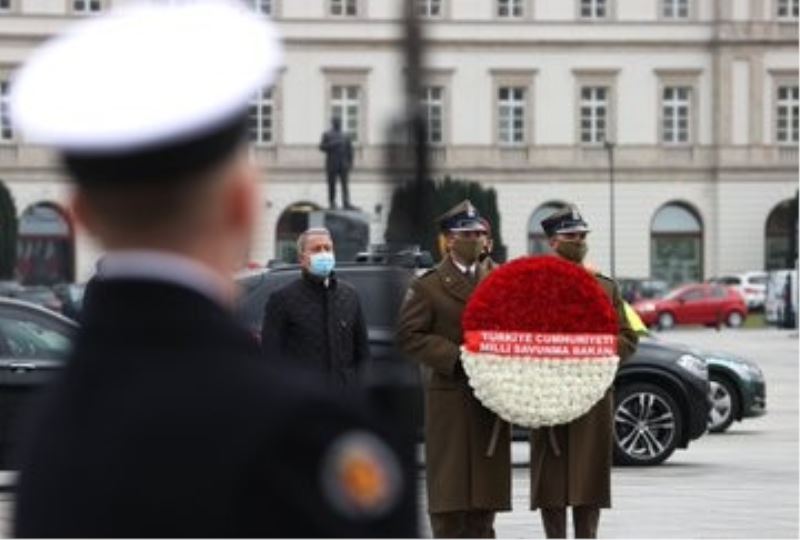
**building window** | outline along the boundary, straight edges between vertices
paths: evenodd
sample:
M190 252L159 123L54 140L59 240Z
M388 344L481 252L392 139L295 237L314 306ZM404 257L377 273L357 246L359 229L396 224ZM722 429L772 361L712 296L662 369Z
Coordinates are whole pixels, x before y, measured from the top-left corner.
M687 282L703 281L703 227L700 219L695 212L684 204L673 202L665 205L658 210L653 219L651 230L651 277L667 281L671 286Z
M608 0L580 0L580 17L586 19L603 19L609 17L608 8Z
M427 142L431 144L440 144L444 142L444 89L440 86L423 87L422 106L426 121L427 137Z
M0 0L0 13L5 12L10 12L11 10L11 0Z
M664 19L685 19L689 18L689 0L662 0L662 14Z
M273 13L273 0L246 0L247 4L257 13L267 16L271 16Z
M331 87L331 116L334 118L339 118L341 122L342 130L350 136L351 140L356 144L359 140L359 134L360 98L361 90L359 86L355 85L335 85Z
M497 16L500 18L520 18L524 15L523 6L523 0L497 0Z
M798 96L798 85L780 85L777 90L777 107L776 124L777 130L776 135L776 139L779 144L798 144Z
M509 87L503 86L498 89L498 140L501 145L508 145L521 144L525 142L525 87Z
M98 13L102 10L103 6L102 0L72 0L73 11L77 13L88 14L94 13Z
M330 14L336 16L345 16L349 17L358 15L358 0L331 0L330 7Z
M417 12L420 17L437 18L442 16L443 14L442 4L443 0L417 0Z
M690 132L689 128L690 114L690 104L691 88L684 86L670 86L663 88L662 111L662 142L669 144L686 144L690 142Z
M251 103L249 113L248 123L249 139L255 144L274 144L275 115L274 92L273 88L268 88L263 90Z
M778 0L777 7L777 17L780 19L785 19L796 20L800 14L800 0Z
M597 86L599 87L581 87L580 115L580 135L581 143L588 144L596 144L603 143L606 139L608 117L609 87Z
M5 141L9 141L13 140L14 136L9 113L9 88L10 86L8 81L0 81L0 140Z
M794 266L793 232L797 222L797 208L795 204L795 199L788 199L775 206L767 217L766 226L765 251L765 267L767 271L772 270L790 268Z
M68 212L60 206L49 202L41 202L27 207L20 217L17 244L17 263L16 270L20 282L26 285L51 285L57 283L72 282L74 278L75 260L75 238Z

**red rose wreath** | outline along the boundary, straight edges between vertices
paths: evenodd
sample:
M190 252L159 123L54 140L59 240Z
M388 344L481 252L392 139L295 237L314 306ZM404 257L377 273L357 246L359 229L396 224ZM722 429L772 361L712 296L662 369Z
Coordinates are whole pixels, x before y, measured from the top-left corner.
M517 259L500 267L489 275L474 292L463 314L464 344L461 349L463 365L476 396L485 406L509 422L528 427L535 427L562 424L583 415L602 398L613 381L618 363L617 346L618 322L616 312L594 277L582 267L552 255Z

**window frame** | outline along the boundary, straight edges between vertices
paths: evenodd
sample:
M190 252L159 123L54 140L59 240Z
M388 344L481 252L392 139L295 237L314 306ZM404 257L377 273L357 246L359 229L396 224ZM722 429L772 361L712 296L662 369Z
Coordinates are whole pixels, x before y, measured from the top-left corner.
M775 17L778 21L793 22L798 21L799 16L797 12L800 12L800 0L775 0L775 9L774 13ZM784 6L784 2L788 10L786 15L781 15L781 11Z
M260 90L256 99L251 100L249 107L255 107L260 111L256 113L257 123L257 134L262 135L263 119L261 110L265 103L269 103L271 109L270 113L271 117L270 128L271 136L269 140L264 140L259 137L251 138L251 132L248 124L248 137L250 144L258 148L277 146L279 142L278 127L280 124L279 105L280 88L277 82ZM270 96L269 100L263 100L263 94L268 91L270 92ZM252 110L248 109L248 121Z
M446 135L447 113L447 89L444 85L438 84L423 84L421 88L423 95L419 98L426 124L427 144L434 146L445 146L447 143ZM428 95L429 91L436 90L437 88L440 92L440 96L438 102L438 106L440 110L439 117L439 129L440 139L437 141L432 140L433 131L431 127L432 122L430 113L430 109L436 104Z
M252 11L258 15L272 19L278 18L277 17L280 3L279 0L246 0L248 6ZM261 6L262 2L268 2L270 6L269 12L264 12Z
M787 122L787 132L789 136L788 140L780 140L778 136L779 132L778 126L779 122L779 109L781 106L781 102L779 94L781 88L792 88L797 89L798 97L800 97L800 89L797 76L793 76L786 74L780 75L773 75L772 100L771 99L772 109L772 129L771 136L773 144L780 147L798 147L798 141L792 139L792 120L800 122L796 115L793 115L790 110ZM788 103L796 108L800 107L800 100L790 100Z
M685 0L687 6L687 15L683 17L675 15L676 11L676 4L684 0L659 0L657 4L658 16L657 18L661 21L668 22L675 22L677 23L693 21L697 19L697 0ZM670 5L672 5L672 15L667 15L665 12Z
M528 147L535 144L534 133L535 107L534 92L535 88L534 80L537 70L523 69L513 70L501 69L499 70L489 70L493 80L491 99L492 115L492 141L494 146L501 148L511 149ZM523 115L523 140L519 142L501 142L500 131L500 89L505 87L524 88L523 104L525 109Z
M449 18L449 4L448 0L415 0L415 6L416 12L421 19L426 20L441 20ZM430 9L433 2L438 2L439 6L439 15L434 15L430 14Z
M81 16L94 16L99 15L107 11L109 7L109 0L68 0L70 13ZM84 2L87 7L86 9L79 9L75 6L77 1ZM91 3L96 1L100 7L96 10L91 10Z
M0 84L6 85L6 93L0 92L0 145L13 145L19 143L18 133L14 130L9 113L9 98L8 89L10 89L10 82L12 78L14 69L12 66L0 66ZM10 133L10 137L6 138L3 134L6 128L5 122L3 120L3 116L7 120ZM5 114L3 114L2 108L5 108Z
M363 0L327 0L327 4L326 13L327 17L334 19L342 19L346 20L351 19L361 19L366 17L366 2ZM333 11L334 6L337 2L342 4L343 12L338 14ZM347 5L352 2L355 7L355 14L347 14Z
M605 21L612 21L616 19L616 4L615 0L576 0L575 5L576 11L575 15L577 20L586 22ZM601 17L596 16L599 2L603 2L605 6L605 15ZM584 2L590 2L591 16L586 16L583 14Z
M323 67L322 71L326 79L324 97L324 108L326 115L323 124L327 130L333 115L334 104L333 99L333 88L337 86L355 86L359 88L358 101L358 113L356 138L352 142L354 147L366 146L369 140L368 103L368 78L371 68L337 68ZM343 122L342 127L345 132L347 127Z
M491 4L492 14L492 18L497 21L520 21L533 18L533 7L532 0L494 0ZM500 15L501 2L505 1L509 2L509 7L513 8L514 3L518 3L521 11L519 15L510 14L506 15Z
M9 4L7 8L0 7L0 15L14 14L19 12L19 0L5 0Z
M575 81L574 112L575 110L574 135L575 146L584 147L602 147L605 142L583 142L582 137L582 90L586 87L603 87L607 88L605 141L615 142L617 138L617 81L620 69L603 69L591 68L585 69L579 68L572 71Z
M672 70L665 70L655 69L658 80L656 102L658 120L656 127L658 145L664 148L686 148L695 146L699 144L699 120L700 116L699 105L699 81L702 74L702 69ZM671 87L685 87L689 89L687 126L688 132L686 141L666 141L665 136L664 123L665 119L664 110L664 90Z

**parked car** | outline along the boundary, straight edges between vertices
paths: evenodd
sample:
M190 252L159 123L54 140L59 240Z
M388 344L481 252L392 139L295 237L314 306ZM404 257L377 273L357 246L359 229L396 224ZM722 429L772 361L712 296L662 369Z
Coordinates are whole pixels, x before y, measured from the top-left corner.
M50 287L39 285L33 285L27 286L14 282L4 282L0 290L0 295L8 298L12 298L33 303L51 310L55 312L60 313L62 309L62 303Z
M0 298L0 408L3 412L0 416L0 468L7 468L14 443L14 427L23 405L32 394L52 377L56 370L60 369L72 346L73 338L77 327L76 323L54 312L30 303L6 298Z
M630 304L643 300L659 298L665 295L669 290L669 285L665 280L651 279L627 278L618 278L617 282L620 288L621 296Z
M725 432L734 420L740 421L744 418L760 416L766 413L766 392L764 376L757 364L729 353L718 351L709 352L673 343L666 342L655 337L643 323L636 313L629 305L625 303L625 311L631 326L640 336L640 344L656 342L663 346L675 348L679 352L688 352L701 358L706 362L709 374L709 396L711 403L708 418L709 433Z
M669 329L678 324L691 324L714 325L726 324L730 327L738 327L742 325L748 312L745 302L739 293L732 289L721 285L700 283L681 286L660 299L636 302L633 307L648 327L656 325L662 329Z
M689 442L705 434L710 403L708 396L708 375L704 361L686 350L677 351L654 342L643 344L632 358L621 367L615 380L616 412L614 462L623 465L653 465L663 462L678 448L686 448ZM365 312L372 357L400 361L392 346L394 325L409 283L417 271L413 264L403 267L368 262L363 264L342 264L337 267L337 275L352 284L359 293ZM264 305L272 292L301 275L297 265L276 267L242 274L238 280L243 293L237 313L240 322L256 336L260 333ZM372 369L379 371L390 366L391 362L373 362ZM515 428L515 438L527 438L527 430ZM423 402L421 387L417 392L420 409Z
M782 326L785 322L784 314L786 305L786 287L787 277L791 278L790 302L794 313L795 325L797 320L798 282L798 273L796 269L784 269L782 270L775 270L768 273L768 278L764 313L766 322L772 325Z
M763 309L765 301L768 277L768 273L761 271L752 271L743 273L717 276L709 279L708 283L723 285L733 288L744 298L749 310L759 309Z
M699 350L698 352L708 363L712 407L709 418L709 432L720 433L726 431L734 421L741 421L746 418L757 417L766 414L766 382L762 371L758 365L754 362L723 351L707 351Z

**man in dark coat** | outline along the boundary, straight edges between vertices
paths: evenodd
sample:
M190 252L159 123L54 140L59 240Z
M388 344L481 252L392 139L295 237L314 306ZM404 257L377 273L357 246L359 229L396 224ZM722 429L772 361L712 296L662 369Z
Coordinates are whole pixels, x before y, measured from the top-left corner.
M297 365L310 368L324 375L334 387L352 387L357 384L359 371L369 361L369 353L366 324L357 292L350 284L337 278L335 274L334 246L329 231L323 228L313 228L303 233L298 240L299 261L302 269L301 277L273 293L265 305L261 336L264 355L269 359L278 356Z
M427 474L428 508L434 536L438 538L493 538L495 511L511 510L510 426L486 408L475 398L461 363L459 347L462 343L461 317L470 295L488 270L479 261L485 242L485 229L470 201L464 201L440 218L440 226L445 233L447 253L440 264L413 282L401 310L398 323L397 342L402 351L425 368L425 450Z
M246 149L247 98L269 83L280 61L279 44L269 24L230 3L190 2L173 4L149 3L88 22L34 54L17 78L11 114L29 141L55 146L76 185L73 208L76 217L107 251L99 275L93 280L73 352L24 426L13 523L15 537L334 537L414 535L413 521L396 513L414 485L404 485L396 454L359 411L328 396L316 382L287 369L273 369L262 360L254 340L233 320L234 286L231 276L255 229L258 174ZM162 93L161 75L173 71L184 51L236 65L220 77L201 63L188 62ZM63 69L75 76L68 89L56 84ZM213 28L220 42L208 41L208 28ZM117 100L143 105L119 109Z
M331 129L324 132L319 146L320 150L326 154L326 167L329 201L329 208L336 209L336 185L337 177L341 180L343 205L345 209L356 209L351 205L349 193L349 174L353 161L353 149L350 137L341 130L341 118L333 117L331 124Z
M589 412L568 424L534 430L531 437L531 509L541 509L543 525L548 538L566 538L567 507L572 506L576 538L596 538L601 508L610 508L610 475L613 444L613 393L611 389ZM585 239L589 229L575 207L568 207L558 211L541 222L552 248L557 255L576 264L582 264L587 250ZM622 363L635 352L638 337L628 324L619 290L614 280L592 271L614 307L619 318L618 353Z

